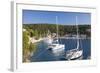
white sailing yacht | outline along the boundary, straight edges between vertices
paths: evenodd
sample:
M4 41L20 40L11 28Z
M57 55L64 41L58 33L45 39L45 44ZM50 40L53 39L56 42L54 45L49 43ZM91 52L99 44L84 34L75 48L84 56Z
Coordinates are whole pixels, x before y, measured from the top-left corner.
M76 39L77 37L77 47L74 49L68 50L66 53L66 59L71 60L77 59L81 57L82 57L83 53L83 52L82 48L79 48L80 45L79 40L78 25L77 20L78 22L77 17L76 15L76 24L77 34Z
M58 55L63 52L64 52L65 48L65 45L64 44L60 44L59 42L58 31L58 17L56 15L56 19L57 31L57 38L54 42L54 39L53 41L50 45L49 43L48 49L52 51L54 54L58 54Z

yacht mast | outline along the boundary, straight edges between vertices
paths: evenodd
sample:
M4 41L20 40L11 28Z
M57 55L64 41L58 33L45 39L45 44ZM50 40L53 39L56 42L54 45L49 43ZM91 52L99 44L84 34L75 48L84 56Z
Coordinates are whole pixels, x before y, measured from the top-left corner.
M75 49L79 49L79 33L78 22L78 17L76 15L76 24L77 36L77 48Z
M58 16L56 16L56 20L57 30L57 41L59 44L58 33Z

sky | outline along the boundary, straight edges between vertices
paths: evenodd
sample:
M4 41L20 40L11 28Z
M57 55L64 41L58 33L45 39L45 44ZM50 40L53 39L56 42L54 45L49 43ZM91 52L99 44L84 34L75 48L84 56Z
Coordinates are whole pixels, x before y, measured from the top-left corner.
M23 12L22 18L23 22L22 20L23 24L28 24L41 23L56 24L56 16L58 19L58 24L65 25L75 25L76 21L76 15L78 19L78 24L83 25L84 24L88 25L86 24L91 24L91 14L90 13L86 13L72 12L63 12L49 11L43 11L29 10L23 10Z

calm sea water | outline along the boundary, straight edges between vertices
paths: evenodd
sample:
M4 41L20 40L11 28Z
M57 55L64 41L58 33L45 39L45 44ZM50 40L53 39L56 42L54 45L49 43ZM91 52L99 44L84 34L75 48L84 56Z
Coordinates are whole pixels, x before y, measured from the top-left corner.
M31 58L30 57L31 62L35 62L46 61L61 61L65 59L61 59L65 57L64 55L59 56L55 56L52 52L53 51L47 50L48 45L47 47L47 44L42 41L38 43L37 50ZM80 48L83 49L83 58L81 59L85 60L90 58L91 56L91 39L80 39ZM59 43L64 44L65 44L65 51L69 51L68 50L76 48L77 42L76 44L76 39L59 39Z

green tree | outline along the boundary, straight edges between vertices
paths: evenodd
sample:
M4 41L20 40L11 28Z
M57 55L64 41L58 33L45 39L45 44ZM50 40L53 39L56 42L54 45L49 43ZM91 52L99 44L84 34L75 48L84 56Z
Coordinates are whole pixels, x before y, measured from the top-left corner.
M34 43L35 44L31 43L30 44L29 51L34 53L36 50L36 44Z
M25 31L23 33L23 61L25 62L28 57L29 51L29 40L28 33L29 32Z
M36 30L34 31L35 35L35 39L39 39L39 37L38 30Z

